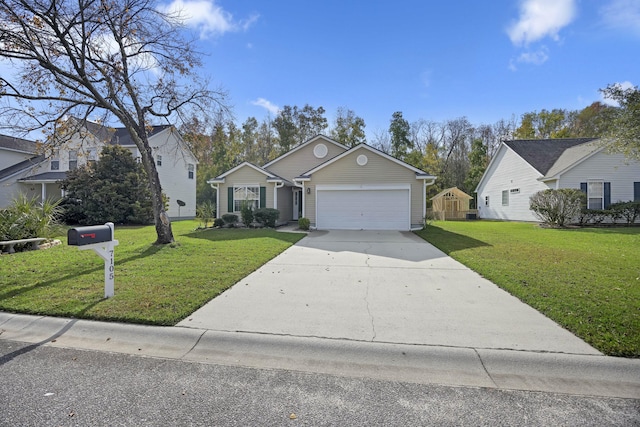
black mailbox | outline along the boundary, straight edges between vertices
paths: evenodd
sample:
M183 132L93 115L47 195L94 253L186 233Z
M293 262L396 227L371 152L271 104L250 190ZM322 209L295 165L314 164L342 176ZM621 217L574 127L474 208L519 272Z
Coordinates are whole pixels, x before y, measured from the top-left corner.
M107 242L113 240L113 235L111 227L108 225L97 225L95 226L79 227L68 230L68 245L78 246L82 246L97 243Z

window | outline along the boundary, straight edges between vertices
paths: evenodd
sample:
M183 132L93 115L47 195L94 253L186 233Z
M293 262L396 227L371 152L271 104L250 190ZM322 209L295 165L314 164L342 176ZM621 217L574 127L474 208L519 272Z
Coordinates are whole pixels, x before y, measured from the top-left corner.
M73 150L69 151L69 165L68 169L71 170L77 169L77 151Z
M60 166L59 156L59 152L58 150L54 150L52 154L50 166L52 171L55 170L59 170Z
M503 190L502 193L502 206L508 206L509 204L509 190Z
M252 204L253 210L259 209L260 191L259 186L234 186L233 191L234 212L241 212L242 203L246 201Z
M97 159L97 149L95 148L91 148L88 150L87 159L88 163L91 164L95 164L95 163Z
M188 164L188 179L194 179L194 174L195 168L194 164Z
M489 200L489 196L487 196L489 195L485 196L485 206L489 206L490 205Z
M640 182L634 182L634 190L633 188L634 194L634 201L640 201Z
M587 205L588 209L604 209L604 181L588 181L587 186L587 193L588 203Z
M156 158L156 162L157 166L162 166L162 157L161 155L157 155Z

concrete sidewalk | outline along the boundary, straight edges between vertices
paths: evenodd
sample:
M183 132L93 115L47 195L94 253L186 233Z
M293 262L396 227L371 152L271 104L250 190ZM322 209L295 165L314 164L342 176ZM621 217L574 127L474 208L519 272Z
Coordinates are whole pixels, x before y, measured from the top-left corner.
M429 345L483 349L502 349L596 355L601 353L541 314L413 234L393 231L317 231L310 234L184 320L178 326L229 332L245 332L291 336L343 339L370 342Z

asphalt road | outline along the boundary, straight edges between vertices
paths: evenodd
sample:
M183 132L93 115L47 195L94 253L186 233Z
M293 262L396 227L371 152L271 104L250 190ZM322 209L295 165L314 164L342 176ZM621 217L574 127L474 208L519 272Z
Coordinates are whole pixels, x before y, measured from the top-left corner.
M640 400L483 388L440 386L292 371L284 369L257 369L94 351L50 347L0 339L0 426L294 426L298 425L327 426L459 425L578 426L640 426Z

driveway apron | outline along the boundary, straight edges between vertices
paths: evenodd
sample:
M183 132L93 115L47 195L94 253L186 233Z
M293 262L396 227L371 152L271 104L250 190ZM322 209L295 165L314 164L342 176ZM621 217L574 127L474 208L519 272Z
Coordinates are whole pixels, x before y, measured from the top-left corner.
M586 354L601 354L586 343L535 310L410 232L384 231L345 231L313 232L178 324L178 326L223 331L244 332L393 343Z

